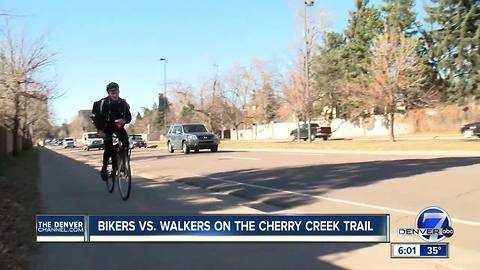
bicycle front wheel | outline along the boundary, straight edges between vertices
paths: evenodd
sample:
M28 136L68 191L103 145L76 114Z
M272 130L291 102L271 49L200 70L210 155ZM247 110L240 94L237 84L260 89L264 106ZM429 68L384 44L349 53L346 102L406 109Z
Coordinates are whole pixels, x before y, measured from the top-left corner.
M117 177L118 185L118 186L122 200L126 200L129 198L131 189L131 175L130 168L129 159L124 156L120 159L118 173Z
M115 181L116 177L115 176L115 170L112 169L112 171L107 171L108 175L106 182L107 190L110 193L112 193L114 189Z

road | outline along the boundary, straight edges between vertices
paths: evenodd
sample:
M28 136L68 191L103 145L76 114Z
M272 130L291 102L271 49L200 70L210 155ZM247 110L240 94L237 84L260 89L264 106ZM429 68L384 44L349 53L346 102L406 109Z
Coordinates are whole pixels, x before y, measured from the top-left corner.
M104 184L99 178L101 151L84 151L77 149L45 148L41 153L41 171L39 187L42 198L42 214L201 214L214 213L227 214L266 213L270 214L285 213L323 214L330 213L387 213L391 215L391 242L419 242L419 237L398 236L396 230L401 227L413 227L416 215L422 209L429 206L443 207L453 219L455 234L450 240L451 250L450 259L390 259L390 244L336 243L88 243L83 244L55 243L38 243L38 251L31 261L31 269L227 269L396 269L480 269L480 183L478 176L480 169L480 157L381 154L375 153L324 153L248 151L220 151L216 153L204 152L188 155L178 153L170 154L161 149L135 149L132 154L133 184L132 195L127 202L122 201L118 193L108 194Z

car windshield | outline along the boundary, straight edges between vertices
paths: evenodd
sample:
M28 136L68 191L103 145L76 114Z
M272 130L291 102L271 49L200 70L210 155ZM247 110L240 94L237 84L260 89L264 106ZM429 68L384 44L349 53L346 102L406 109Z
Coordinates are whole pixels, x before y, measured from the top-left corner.
M65 139L65 141L69 142L70 141L75 141L71 138L67 138L69 139Z
M208 132L204 125L184 125L183 128L185 133L200 132Z
M89 139L98 138L98 134L96 133L92 134L88 134L88 137Z
M133 140L142 140L142 136L140 135L132 135L130 138Z

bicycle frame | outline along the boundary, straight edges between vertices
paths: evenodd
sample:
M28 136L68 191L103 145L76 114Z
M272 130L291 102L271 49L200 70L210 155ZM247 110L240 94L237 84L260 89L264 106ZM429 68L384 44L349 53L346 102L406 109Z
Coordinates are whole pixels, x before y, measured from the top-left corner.
M113 146L112 161L112 170L107 180L107 189L110 193L114 191L115 181L118 185L119 192L123 200L127 200L129 197L131 189L131 170L130 165L131 147L124 147L120 141Z

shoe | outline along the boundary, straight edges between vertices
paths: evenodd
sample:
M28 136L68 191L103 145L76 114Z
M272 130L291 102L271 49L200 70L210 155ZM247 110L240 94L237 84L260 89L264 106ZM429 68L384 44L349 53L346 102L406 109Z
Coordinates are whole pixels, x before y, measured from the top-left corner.
M106 166L103 166L101 170L101 177L103 181L107 181L108 176L107 174L107 170Z

